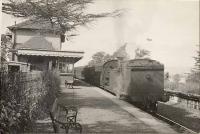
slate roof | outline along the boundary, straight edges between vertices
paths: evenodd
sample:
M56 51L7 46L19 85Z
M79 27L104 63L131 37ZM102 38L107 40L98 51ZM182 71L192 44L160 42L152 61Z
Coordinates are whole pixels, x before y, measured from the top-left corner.
M21 45L17 45L19 46L16 48L21 49L26 49L41 50L51 50L51 51L55 50L52 45L53 44L44 38L45 37L39 36L35 36L33 37Z
M27 20L25 21L24 21L15 25L9 26L8 29L12 30L19 29L23 29L38 30L55 30L59 31L59 25L55 25L52 27L51 23L49 21L45 20Z

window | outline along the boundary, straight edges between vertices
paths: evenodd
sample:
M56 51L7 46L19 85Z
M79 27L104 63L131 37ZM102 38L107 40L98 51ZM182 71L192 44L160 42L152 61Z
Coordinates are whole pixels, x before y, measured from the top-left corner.
M72 73L73 71L73 64L71 64L63 62L59 62L59 71L62 73Z

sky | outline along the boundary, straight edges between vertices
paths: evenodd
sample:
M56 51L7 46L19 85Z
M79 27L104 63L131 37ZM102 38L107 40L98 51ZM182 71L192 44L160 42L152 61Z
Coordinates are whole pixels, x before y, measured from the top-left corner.
M127 43L127 51L131 58L134 58L134 52L137 47L151 51L151 59L157 60L165 65L165 71L172 73L188 73L194 65L194 61L193 57L195 56L198 49L197 44L199 44L199 0L94 0L94 4L88 5L86 12L91 13L111 12L115 10L121 10L122 14L118 17L114 17L99 19L83 27L79 27L75 32L79 35L72 38L64 43L62 49L65 50L69 50L84 51L85 53L83 58L74 65L79 66L86 65L94 53L101 51L111 54L118 48L126 43ZM13 25L14 21L19 22L22 21L16 18L3 14L2 14L2 29L5 33L7 26Z

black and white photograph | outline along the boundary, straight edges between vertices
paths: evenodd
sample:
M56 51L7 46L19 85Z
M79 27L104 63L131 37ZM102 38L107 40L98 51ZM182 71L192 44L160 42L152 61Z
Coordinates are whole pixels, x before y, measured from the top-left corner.
M200 0L195 0L0 0L0 37L1 41L0 48L0 134L200 134L200 41L199 36L200 26L199 22L200 10Z

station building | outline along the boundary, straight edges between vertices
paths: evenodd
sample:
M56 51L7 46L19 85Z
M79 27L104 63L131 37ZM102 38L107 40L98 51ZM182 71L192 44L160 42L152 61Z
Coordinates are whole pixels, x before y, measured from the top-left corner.
M60 31L58 26L56 25L52 27L52 25L47 21L27 20L23 22L18 24L16 24L8 27L12 34L12 41L13 45L11 51L11 61L30 64L30 70L41 71L51 70L55 70L59 72L61 77L66 76L64 77L73 75L74 71L74 64L78 61L83 57L84 52L78 51L64 51L62 50L62 46L65 41L65 35L63 35Z

